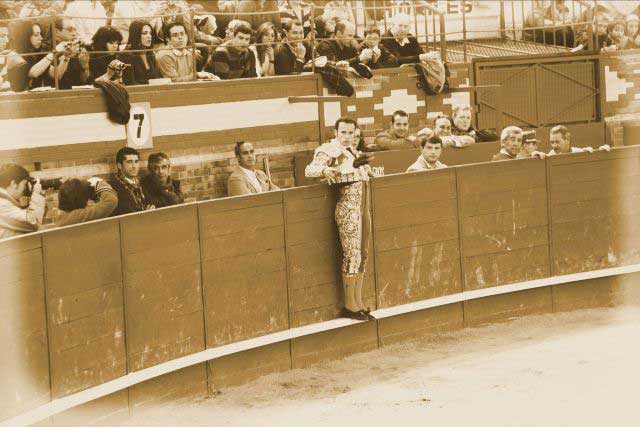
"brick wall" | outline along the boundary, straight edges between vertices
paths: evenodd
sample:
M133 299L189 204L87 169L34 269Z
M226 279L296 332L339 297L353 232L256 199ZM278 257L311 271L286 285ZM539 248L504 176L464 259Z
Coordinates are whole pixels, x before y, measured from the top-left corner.
M601 96L601 104L602 114L605 120L607 129L607 140L612 145L623 146L625 137L625 123L628 127L631 121L640 121L640 50L627 50L626 51L600 53L600 74L602 91Z

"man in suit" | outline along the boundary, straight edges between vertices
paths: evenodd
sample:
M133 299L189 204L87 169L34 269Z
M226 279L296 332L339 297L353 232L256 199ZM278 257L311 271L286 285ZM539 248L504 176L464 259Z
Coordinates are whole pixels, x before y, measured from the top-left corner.
M262 170L255 170L256 157L255 150L252 144L244 141L236 142L234 151L239 164L229 177L227 185L229 196L233 196L262 193L279 189Z

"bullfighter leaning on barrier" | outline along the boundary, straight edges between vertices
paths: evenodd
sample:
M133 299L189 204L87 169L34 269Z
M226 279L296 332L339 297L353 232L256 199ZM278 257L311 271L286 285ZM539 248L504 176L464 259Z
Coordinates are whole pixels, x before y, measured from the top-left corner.
M342 316L363 320L370 319L370 309L366 307L362 299L362 291L365 268L368 252L368 245L371 232L371 217L368 202L368 182L373 173L368 163L371 157L356 150L357 141L355 137L356 123L352 118L341 117L335 124L335 139L318 147L315 151L313 161L305 168L305 175L310 178L323 177L329 185L336 184L339 195L335 210L335 220L337 224L343 252L342 279L345 298L345 306Z

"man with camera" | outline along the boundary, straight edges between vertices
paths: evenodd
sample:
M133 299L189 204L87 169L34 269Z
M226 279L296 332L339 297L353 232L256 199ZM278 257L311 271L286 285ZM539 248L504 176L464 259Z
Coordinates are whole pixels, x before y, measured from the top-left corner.
M58 57L58 63L57 67L50 67L49 72L51 77L57 77L60 89L70 89L74 86L84 85L91 82L92 78L89 66L89 54L86 47L79 37L78 32L72 19L61 17L55 18L56 36L56 42L55 53Z
M37 231L43 219L45 210L45 198L40 180L34 180L26 169L16 164L7 164L0 167L0 239L3 239L31 232Z

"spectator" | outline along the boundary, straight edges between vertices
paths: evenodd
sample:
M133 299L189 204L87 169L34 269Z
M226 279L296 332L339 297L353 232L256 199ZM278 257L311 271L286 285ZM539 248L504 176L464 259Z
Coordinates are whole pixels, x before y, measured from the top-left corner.
M228 195L233 196L262 193L270 191L279 190L279 187L272 183L270 179L263 171L255 169L256 157L254 148L252 144L244 141L236 142L234 151L239 164L229 177L227 183Z
M76 0L67 5L65 15L71 18L78 31L79 38L86 44L91 44L93 37L102 26L107 26L107 15L101 1L95 0Z
M194 21L195 25L194 29L195 33L195 39L196 43L201 43L208 46L217 47L222 43L222 39L216 36L215 34L217 30L217 21L214 15L205 12L201 5L193 5L190 10L194 13Z
M275 43L277 40L277 33L274 24L265 21L257 30L256 35L256 45L250 47L256 59L256 73L258 77L264 77L275 76Z
M517 159L535 157L544 158L545 154L537 150L536 130L530 130L528 131L523 131L522 136L522 142L520 151L516 157Z
M90 71L90 62L86 47L78 37L78 32L71 19L63 17L57 17L54 22L57 40L56 52L59 57L57 67L51 67L49 71L51 77L55 75L59 82L59 89L70 89L74 86L84 85L91 82L93 78ZM61 42L67 42L63 46Z
M397 58L400 64L415 63L422 61L426 61L427 55L422 48L415 37L409 33L410 21L410 17L405 14L401 13L394 16L392 22L394 23L384 36L382 42L383 46Z
M92 75L97 78L104 75L107 71L108 66L116 57L116 55L119 51L119 47L122 40L122 34L114 27L108 26L104 26L99 28L92 38L92 42L91 51L96 52L90 59L90 70Z
M41 16L46 16L59 15L63 13L66 1L62 0L44 1L46 0L35 0L31 1L21 2L23 4L18 17L23 18L33 18Z
M0 90L5 90L10 89L10 83L8 80L8 67L9 57L12 53L12 51L8 49L9 39L9 29L8 24L4 21L0 20ZM15 54L13 54L14 59L17 59Z
M631 14L626 17L625 21L626 25L626 35L629 40L629 48L635 49L640 48L640 19L636 14Z
M222 79L232 79L257 77L256 70L256 60L252 50L248 49L250 42L252 30L248 23L244 22L234 27L234 37L230 40L223 43L215 50L206 68L209 71Z
M324 11L323 15L328 17L329 19L336 18L343 21L349 22L355 27L356 23L352 7L349 1L345 0L332 0L327 3L324 7Z
M271 23L276 28L277 32L281 31L282 27L280 19L280 11L278 5L278 1L274 0L240 0L237 5L236 10L238 14L249 14L247 15L239 15L240 18L245 20L250 24L251 28L258 28L266 23Z
M493 156L492 161L508 160L515 159L521 149L522 141L522 129L516 126L508 126L502 130L501 137L501 147L500 152Z
M128 33L132 20L141 20L150 21L151 17L155 15L156 9L156 3L152 0L133 0L131 1L117 1L115 4L114 10L111 21L112 25L118 29L122 34L124 39L128 39L129 35Z
M328 17L324 15L321 15L316 17L314 21L315 27L315 39L328 39L332 37L335 32L336 20ZM311 32L307 36L307 38L310 38Z
M192 34L193 28L191 18L191 12L186 1L182 0L172 0L168 1L157 2L154 15L162 15L150 19L149 22L153 29L157 37L164 45L168 45L166 30L169 24L176 22L182 23L185 29L186 34L190 36Z
M12 90L18 92L44 86L53 86L53 81L49 71L54 59L54 53L47 53L49 49L43 43L42 29L40 24L30 21L24 21L17 26L18 30L13 39L18 56L9 55L7 58L8 62L7 73L11 86Z
M58 196L58 205L62 213L55 223L59 227L86 222L103 218L109 217L118 204L118 198L116 193L108 183L100 178L94 177L87 181L76 179L71 179L66 181L61 185ZM95 202L88 206L88 200Z
M371 51L370 57L365 58L364 64L368 66L372 69L389 68L393 68L399 66L399 60L380 43L381 35L379 28L373 27L364 31L364 41L360 44L359 51L361 53L367 49Z
M189 41L184 24L177 22L173 22L167 26L166 30L169 37L169 44L172 49L160 51L157 56L158 67L162 76L169 78L174 82L178 82L193 81L193 71L194 73L192 52L187 46ZM196 75L199 79L212 80L218 80L218 77L206 71L197 71Z
M45 210L45 200L39 180L33 182L28 171L21 166L14 164L7 164L0 167L0 239L3 239L31 232L37 231L43 219ZM30 194L28 206L24 209L21 199Z
M328 60L338 63L337 65L347 67L359 62L369 61L372 57L373 53L371 49L365 49L358 53L356 42L354 38L355 34L355 26L347 21L339 21L336 25L334 38L320 42L317 47L316 56L326 56Z
M448 166L438 160L442 154L443 142L438 136L432 136L430 137L419 137L422 148L421 154L416 161L408 168L406 172L416 172L437 169L445 168Z
M609 37L611 41L608 50L622 50L630 48L629 45L629 38L625 35L626 31L626 27L624 22L620 21L616 21L611 23L609 27Z
M451 146L459 148L465 147L475 143L475 139L468 135L452 135L452 126L451 121L447 116L442 116L435 119L434 134L442 139L444 147L448 147Z
M107 183L117 192L118 203L116 209L112 212L111 216L115 216L147 210L156 208L147 202L138 179L140 155L138 151L130 147L123 147L116 153L116 165L118 170L114 178Z
M464 105L453 105L453 120L452 118L453 125L451 128L451 134L455 136L471 136L477 142L483 142L496 141L498 138L494 131L486 129L480 130L473 128L471 124L472 112L472 107L468 104Z
M163 152L151 154L148 159L148 169L149 173L141 180L141 184L146 202L158 208L176 205L184 202L184 198L180 188L180 181L171 179L171 166L169 157Z
M302 72L305 62L311 58L311 49L307 48L303 42L304 36L302 23L297 20L290 20L283 23L283 27L285 36L282 43L277 46L275 50L275 71L276 75L287 75Z
M409 116L404 110L397 110L392 114L391 121L391 128L378 134L375 138L374 144L368 146L366 151L374 151L387 150L402 149L419 148L419 143L415 135L409 134Z
M0 1L0 21L4 20L17 18L18 14L15 9L16 5L14 1Z
M148 22L137 20L132 21L128 32L129 38L127 43L126 50L145 50L141 52L123 52L117 56L121 61L130 65L132 65L124 70L123 81L126 85L148 84L150 79L156 79L161 77L160 71L156 61L156 57L152 49L153 41L153 30Z
M550 141L551 149L548 154L550 156L560 154L574 153L587 152L591 153L595 150L591 147L571 147L571 135L567 127L563 125L556 125L550 131ZM597 148L600 150L610 151L610 145L605 144Z
M292 21L296 20L300 22L304 31L303 37L307 35L311 27L310 23L311 9L311 5L299 0L281 0L279 8L281 22L284 30L286 24L290 23Z

